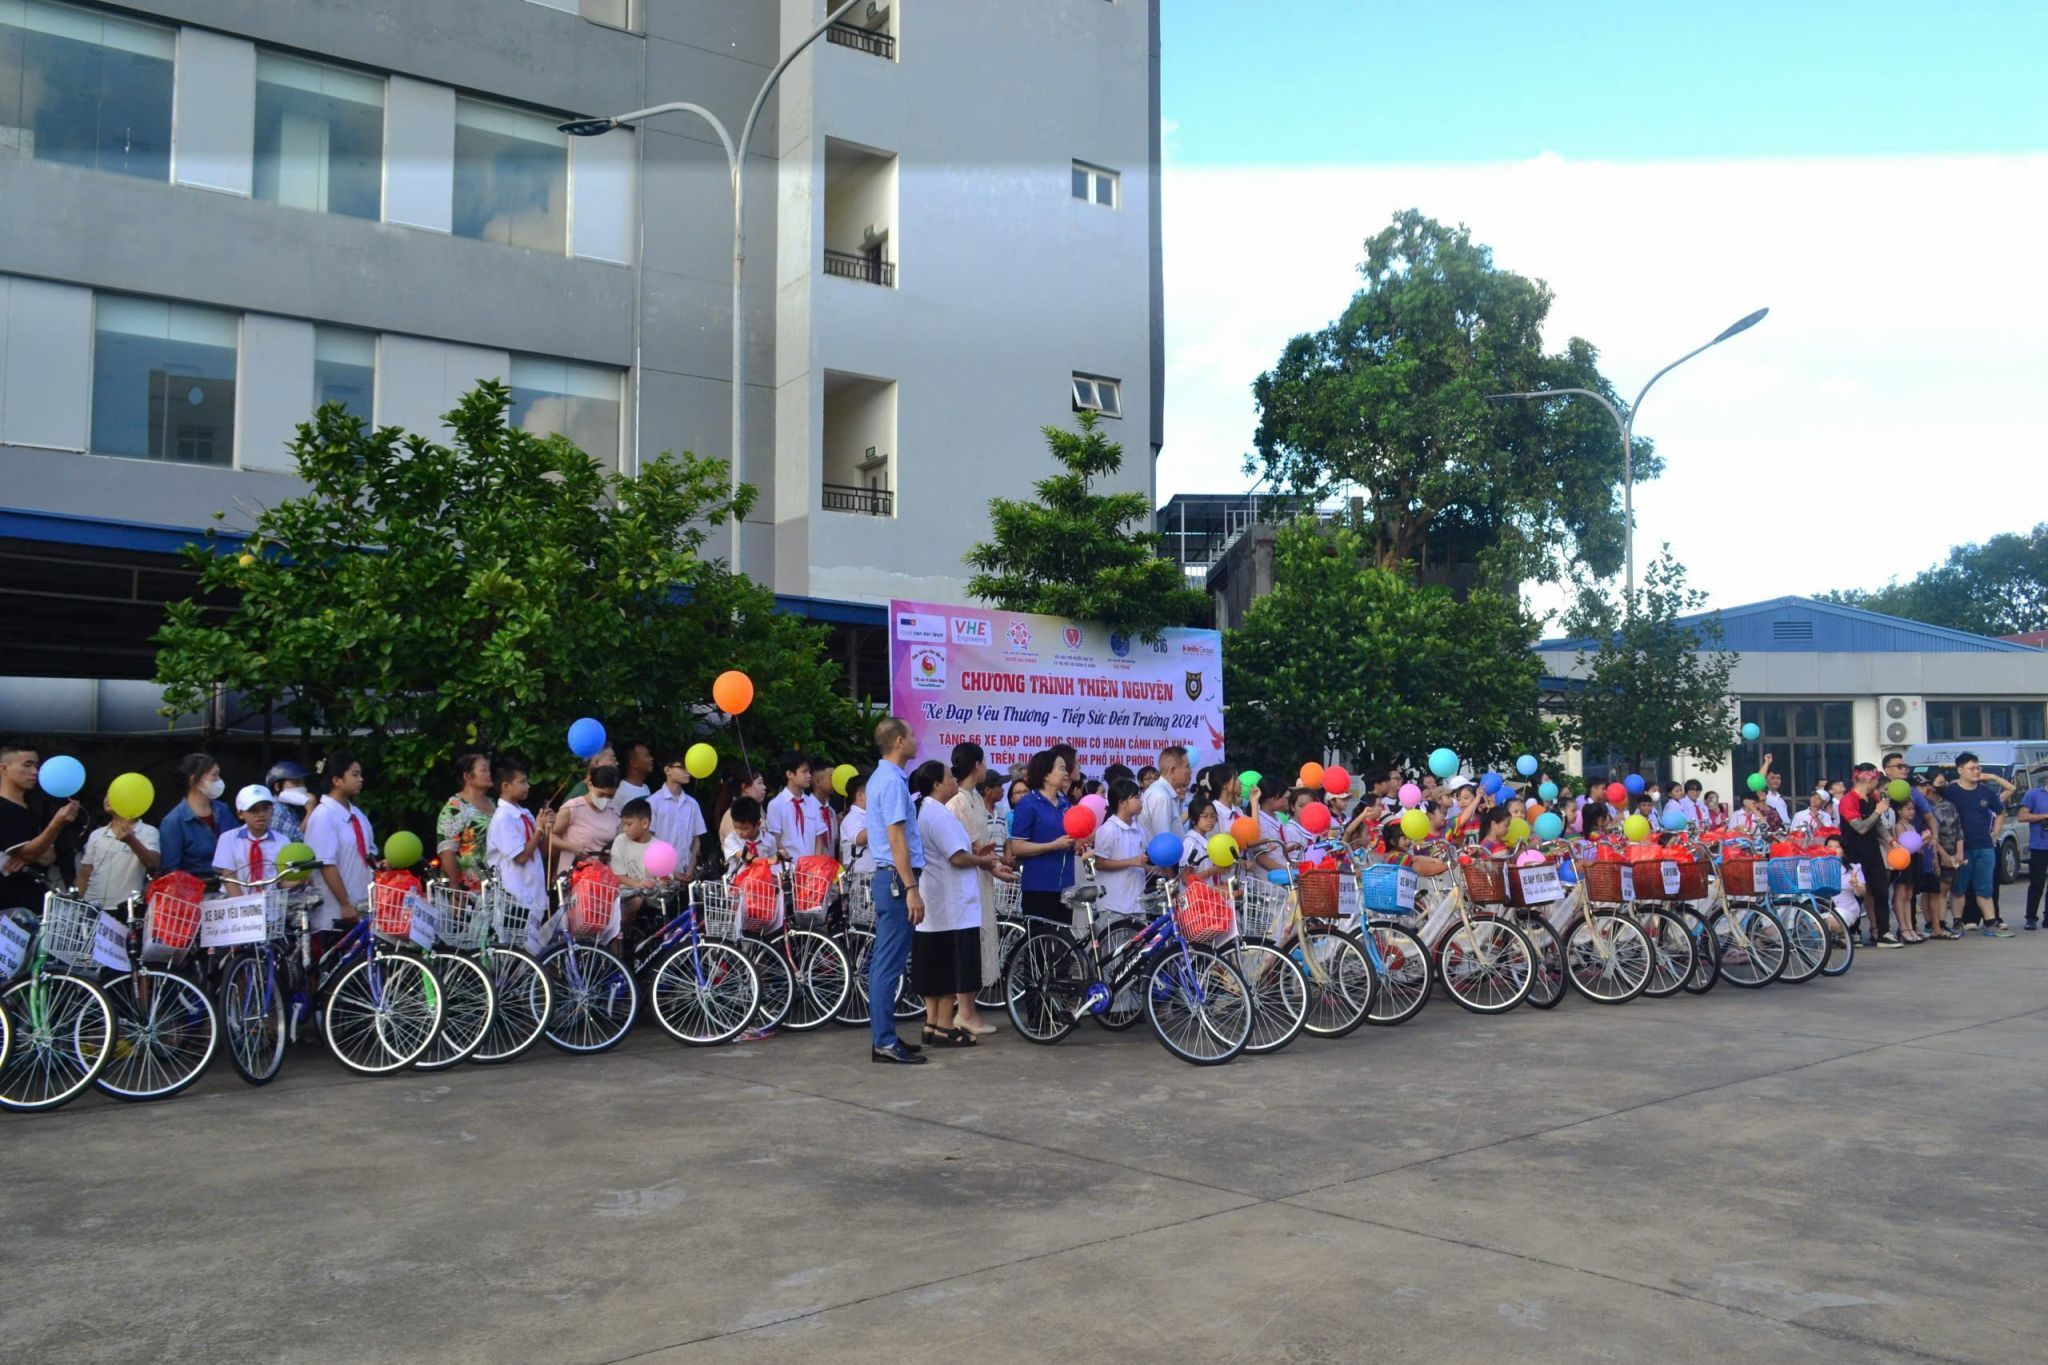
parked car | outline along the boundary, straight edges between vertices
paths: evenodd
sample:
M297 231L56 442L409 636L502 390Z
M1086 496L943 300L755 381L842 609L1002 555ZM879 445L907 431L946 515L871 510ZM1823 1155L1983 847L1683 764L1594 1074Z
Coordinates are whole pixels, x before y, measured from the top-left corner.
M2019 879L2026 859L2026 828L2017 820L2018 797L2041 780L2042 774L2048 771L2048 742L1989 740L1912 745L1905 750L1909 771L1923 776L1937 769L1952 769L1957 753L1975 753L1984 772L2012 782L2014 790L2005 797L2007 816L1998 841L1998 878L2005 884Z

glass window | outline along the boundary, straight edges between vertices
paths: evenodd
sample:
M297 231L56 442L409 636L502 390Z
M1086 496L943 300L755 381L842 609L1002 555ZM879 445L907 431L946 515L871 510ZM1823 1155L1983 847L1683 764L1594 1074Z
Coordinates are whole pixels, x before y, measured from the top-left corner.
M1851 708L1848 703L1822 703L1822 715L1824 736L1827 740L1848 742L1852 739L1852 721Z
M630 28L630 0L581 0L580 13L582 17L593 22L621 29Z
M46 0L0 0L0 152L145 178L168 181L175 31Z
M1075 411L1096 411L1108 417L1121 418L1120 381L1076 374L1072 378L1072 398Z
M115 296L100 296L96 302L91 448L97 453L225 466L233 463L235 392L240 321L234 314L177 304Z
M338 403L366 423L373 421L376 342L374 333L332 327L317 327L315 335L315 405Z
M2037 740L2048 738L2048 724L2044 724L2044 712L2040 705L2028 704L2017 707L2020 730L2019 738L2026 740Z
M1974 703L1960 703L1955 706L1956 717L1955 722L1956 738L1962 740L1984 738L1982 707Z
M1072 166L1072 197L1107 207L1116 208L1119 177L1116 172L1075 161Z
M259 53L257 61L254 197L295 207L374 220L381 216L381 166L385 84L381 78L268 53Z
M1989 734L1990 738L2007 739L2013 738L2013 725L2012 708L2007 705L1994 705L1987 708Z
M567 201L567 140L550 118L471 100L458 100L456 113L453 230L456 235L558 253L566 251Z
M1799 738L1816 738L1819 734L1819 705L1811 703L1794 705L1792 709L1793 735Z
M608 466L616 466L621 450L621 373L613 368L516 355L511 359L512 425L538 435L561 434L594 459Z
M1951 708L1944 704L1928 704L1925 710L1928 741L1937 743L1954 740Z

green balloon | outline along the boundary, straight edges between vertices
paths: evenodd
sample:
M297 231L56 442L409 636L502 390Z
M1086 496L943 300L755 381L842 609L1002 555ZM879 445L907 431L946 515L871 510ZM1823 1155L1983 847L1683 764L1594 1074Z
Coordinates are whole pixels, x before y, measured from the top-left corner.
M1246 770L1240 774L1240 784L1242 789L1247 789L1261 785L1263 775L1256 770Z
M1909 800L1911 795L1910 783L1903 779L1894 779L1887 785L1886 792L1891 801L1895 803L1903 803Z
M278 852L277 861L281 881L288 884L304 882L310 876L310 872L317 860L316 852L301 841L288 844Z
M1754 792L1760 792L1764 790L1767 784L1766 776L1761 772L1756 772L1749 775L1747 782L1749 789Z
M387 839L384 849L385 858L394 868L408 868L418 863L423 854L422 843L418 836L408 831L400 831L393 834Z

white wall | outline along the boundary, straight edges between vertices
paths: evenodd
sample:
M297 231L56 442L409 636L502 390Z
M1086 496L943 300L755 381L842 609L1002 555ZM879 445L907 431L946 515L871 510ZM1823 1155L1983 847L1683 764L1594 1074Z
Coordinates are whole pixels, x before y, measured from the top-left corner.
M0 443L81 452L89 446L93 306L91 290L0 274Z
M237 468L293 473L293 464L287 449L299 424L310 419L314 409L315 326L299 320L249 313L242 318L241 345L236 391Z
M505 379L509 373L509 357L505 352L386 333L380 340L375 385L376 426L395 425L443 440L446 434L442 419L481 378Z

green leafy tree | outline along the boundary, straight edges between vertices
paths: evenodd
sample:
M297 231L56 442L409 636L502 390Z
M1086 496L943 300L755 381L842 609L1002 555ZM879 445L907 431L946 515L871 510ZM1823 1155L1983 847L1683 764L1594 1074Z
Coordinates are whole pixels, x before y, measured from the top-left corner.
M1538 712L1539 661L1531 651L1538 630L1516 599L1481 589L1460 599L1445 587L1415 584L1404 571L1376 566L1365 538L1348 526L1322 530L1310 519L1283 526L1275 540L1274 589L1251 604L1241 627L1227 632L1223 643L1228 751L1239 761L1279 773L1335 749L1359 762L1412 761L1441 745L1476 763L1494 763L1525 752L1547 753L1552 747Z
M1155 639L1163 628L1191 624L1206 616L1206 595L1186 585L1178 565L1157 556L1157 535L1146 528L1153 512L1149 498L1141 493L1097 493L1095 482L1120 470L1124 451L1099 429L1099 415L1085 410L1077 416L1078 433L1050 425L1043 429L1050 453L1065 470L1035 483L1036 501L995 498L990 501L992 540L976 545L964 559L975 572L968 584L969 595L1002 609L1099 622L1146 639Z
M1621 444L1608 415L1590 401L1493 402L1489 395L1565 387L1590 388L1625 406L1598 369L1596 348L1575 337L1556 353L1544 352L1540 333L1554 296L1545 284L1496 267L1490 251L1462 227L1448 227L1409 209L1365 243L1364 283L1336 322L1288 341L1276 365L1252 384L1259 416L1255 457L1247 457L1246 472L1261 472L1282 490L1321 496L1347 491L1363 499L1360 528L1373 564L1388 569L1411 563L1425 582L1467 576L1513 592L1525 578L1556 579L1583 569L1605 576L1619 569L1623 547ZM1636 442L1635 478L1652 479L1660 468L1648 442Z
M733 756L738 739L709 706L710 680L729 666L744 669L756 683L756 701L743 719L754 746L797 744L849 756L866 751L861 711L844 695L819 629L776 612L772 593L699 556L709 528L744 510L753 490L730 496L724 462L665 454L632 477L607 472L563 437L539 437L507 425L510 390L487 380L447 416L454 435L446 446L392 427L371 431L336 405L322 408L294 440L295 470L310 490L260 512L239 555L210 544L187 547L200 578L197 595L230 594L235 604L224 618L191 600L171 605L155 642L166 714L197 708L216 685L277 708L308 734L345 742L363 754L372 779L365 801L382 821L418 826L448 792L448 760L464 749L519 753L535 764L537 780L569 779L580 765L565 749L565 728L576 716L597 716L613 735L669 744L700 735Z
M1727 684L1738 655L1720 650L1724 637L1719 617L1702 613L1707 595L1687 586L1684 571L1665 544L1631 600L1625 592L1608 599L1586 591L1567 620L1570 631L1597 642L1595 649L1579 651L1576 667L1586 686L1577 699L1577 713L1560 728L1566 743L1580 747L1589 764L1610 753L1619 754L1633 770L1656 758L1690 755L1712 771L1728 753L1736 722Z
M2039 523L2029 533L2000 533L1985 541L1951 547L1945 560L1902 583L1895 581L1877 590L1847 589L1824 594L1822 599L1954 629L1994 636L2048 630L2048 523Z

